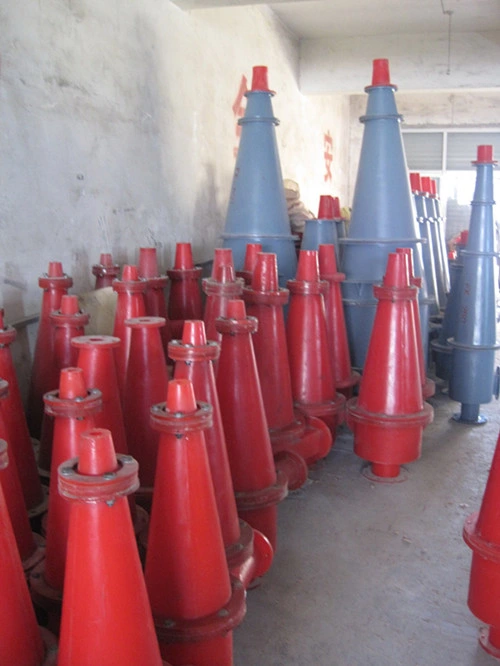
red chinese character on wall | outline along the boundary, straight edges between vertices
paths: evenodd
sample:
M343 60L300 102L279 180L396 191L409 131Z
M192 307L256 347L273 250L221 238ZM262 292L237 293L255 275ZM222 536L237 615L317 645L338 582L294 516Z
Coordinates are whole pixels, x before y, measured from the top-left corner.
M324 141L324 153L325 167L324 182L332 182L332 176L331 167L333 160L333 140L331 135L328 130L324 135L323 139Z
M233 104L232 107L233 114L236 120L236 126L235 131L237 139L236 140L236 144L233 149L234 156L236 159L241 133L241 126L237 123L238 119L244 116L246 104L245 94L248 90L247 79L244 75L242 75L238 92Z

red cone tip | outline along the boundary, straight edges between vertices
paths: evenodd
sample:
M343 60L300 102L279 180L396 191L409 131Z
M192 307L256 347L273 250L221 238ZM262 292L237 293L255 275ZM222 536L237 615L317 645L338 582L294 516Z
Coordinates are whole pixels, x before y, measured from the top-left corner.
M389 86L394 87L390 80L389 63L389 59L374 59L373 63L372 86Z
M314 282L319 280L318 252L314 250L301 250L299 254L298 267L297 266L296 280L299 280L309 282Z
M396 248L396 252L401 254L405 254L407 257L410 280L414 277L413 256L413 249L411 248Z
M78 465L78 472L83 475L92 476L100 476L107 473L116 472L118 465L110 430L96 428L82 434L80 438L80 447Z
M467 245L468 242L469 232L468 230L463 230L460 234L459 240L459 244L464 246Z
M4 330L5 329L4 314L4 310L2 307L0 310L0 330Z
M478 145L477 148L477 158L476 163L494 163L493 156L493 145Z
M159 272L157 258L157 252L156 247L141 247L139 250L139 262L138 271L140 276L144 278L151 278L159 276Z
M83 369L74 367L76 368L66 368L61 370L59 384L59 396L61 399L72 400L79 398L87 397L87 390L84 378Z
M333 197L333 219L340 219L343 217L342 216L339 197Z
M234 269L232 265L221 265L217 267L215 278L216 281L223 284L231 283L235 282L235 274Z
M329 220L334 219L334 201L332 195L321 195L320 198L318 213L318 219L327 219Z
M101 253L100 256L99 263L103 266L107 267L111 267L114 265L113 262L112 255L109 253Z
M389 253L388 260L386 268L386 272L383 279L384 286L402 288L410 286L409 270L407 257L405 254L397 253Z
M186 270L194 268L194 265L192 253L192 248L190 243L177 243L176 248L174 268L176 270Z
M134 265L124 265L122 273L122 281L139 281L138 267Z
M212 269L212 278L217 279L217 273L220 266L230 266L234 267L233 261L232 250L229 248L216 248L214 254L213 264Z
M279 288L278 278L277 255L273 253L258 253L252 279L252 290L260 292L276 292Z
M62 264L61 262L50 262L49 265L47 273L48 277L63 277L64 275Z
M432 179L430 179L430 191L432 196L435 197L437 196L437 185L436 180Z
M422 192L421 178L419 173L415 172L411 173L410 174L410 180L411 188L412 192Z
M253 69L252 81L251 92L261 91L266 92L271 92L268 86L268 70L267 66L254 66Z
M79 307L78 298L76 295L63 295L61 300L60 311L61 314L70 315L76 314L80 311Z
M204 322L200 320L186 320L184 323L182 338L182 343L186 345L197 346L202 346L207 344L206 334Z
M262 245L259 243L248 243L246 246L245 258L244 263L244 270L247 271L253 272L256 262L258 253L262 253Z
M189 379L174 379L168 383L166 406L168 411L175 413L190 413L196 411L197 407L193 385Z
M335 248L333 244L321 244L318 248L318 255L319 267L320 275L331 275L337 273L337 265L336 261Z
M243 300L237 299L231 300L227 303L226 317L229 319L242 320L246 319L246 313L245 304Z
M427 176L422 176L421 179L421 191L422 191L428 194L431 194L432 190L431 182L431 178Z

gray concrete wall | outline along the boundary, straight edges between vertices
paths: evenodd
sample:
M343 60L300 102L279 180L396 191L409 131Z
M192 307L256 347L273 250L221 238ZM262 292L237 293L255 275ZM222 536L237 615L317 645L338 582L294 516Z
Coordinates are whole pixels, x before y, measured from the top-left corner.
M36 2L5 1L0 9L1 98L0 129L2 156L0 167L0 298L10 322L38 310L41 296L36 280L51 260L60 260L75 282L75 294L92 286L90 268L102 251L111 251L118 262L134 262L138 246L155 244L159 249L162 269L171 264L176 241L193 241L196 261L209 260L222 230L233 171L236 121L232 109L243 74L250 82L252 65L268 64L270 85L277 91L273 107L282 124L277 129L284 177L299 181L305 203L315 210L320 193L347 195L349 100L345 97L304 97L298 89L299 45L266 7L215 9L184 13L168 0L142 0L138 4L112 0L40 0ZM324 182L323 134L329 130L334 140L333 184Z

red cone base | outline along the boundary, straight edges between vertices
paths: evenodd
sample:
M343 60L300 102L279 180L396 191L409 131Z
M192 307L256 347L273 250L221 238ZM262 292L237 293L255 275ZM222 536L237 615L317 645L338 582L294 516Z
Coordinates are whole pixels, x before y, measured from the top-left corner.
M490 654L496 657L500 656L500 609L498 603L500 592L500 527L498 519L498 509L500 498L500 437L499 435L481 506L480 511L469 516L464 523L463 538L473 552L469 584L468 605L472 613L481 620L491 626L481 630L480 639L480 645Z
M423 428L431 422L433 417L433 408L422 400L421 380L414 315L412 303L417 297L417 288L410 285L409 262L406 254L390 253L382 286L374 286L375 297L379 300L358 399L353 397L348 403L348 423L354 434L354 450L357 455L372 462L372 473L382 479L398 478L400 465L416 460L420 456Z
M130 456L115 456L110 431L94 429L81 436L80 458L68 461L59 467L59 492L72 502L69 531L58 666L115 666L119 664L158 666L162 664L135 540L126 496L136 490L139 484L137 462Z
M155 405L151 411L152 424L161 434L145 571L146 582L163 656L176 666L191 663L201 666L232 666L232 631L243 619L245 612L245 593L241 583L229 577L209 464L202 431L212 425L212 409L207 403L196 403L193 387L189 380L179 379L169 383L166 403Z
M196 397L204 402L212 405L213 415L213 425L205 430L205 438L226 555L230 573L241 581L246 590L254 578L264 575L270 567L273 559L273 550L268 540L261 533L255 534L251 527L238 517L227 452L212 362L219 356L219 345L206 339L203 321L185 321L182 341L172 341L169 346L170 357L175 361L174 379L186 379L192 382Z
M287 494L287 482L284 472L276 472L251 336L257 328L256 318L246 316L244 301L236 300L228 302L227 317L218 319L216 325L222 340L217 379L217 387L233 483L239 515L254 528L264 533L275 550L277 534L277 505Z
M191 244L187 243L177 243L174 267L166 272L171 281L170 286L168 313L171 324L172 337L177 340L182 337L183 324L185 320L200 320L203 316L202 298L200 284L202 268L194 265Z

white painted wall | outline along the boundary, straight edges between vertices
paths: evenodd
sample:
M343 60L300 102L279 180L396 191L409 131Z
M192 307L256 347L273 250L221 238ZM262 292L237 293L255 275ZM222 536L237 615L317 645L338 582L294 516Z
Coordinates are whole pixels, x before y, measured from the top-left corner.
M252 65L268 64L270 85L278 92L273 105L281 123L277 131L284 177L299 180L305 203L315 210L320 193L347 195L349 102L346 97L304 97L298 89L299 46L267 7L212 9L184 13L168 0L143 0L134 4L113 0L42 0L36 2L6 1L0 9L1 98L0 131L2 153L0 167L0 274L1 296L9 322L39 310L41 294L36 281L50 260L60 260L75 282L75 294L92 287L90 268L102 251L110 251L119 263L134 262L139 245L157 244L163 269L171 264L176 241L193 241L196 261L209 260L223 226L234 165L235 119L231 108L243 73L250 81ZM328 129L334 138L333 185L324 186L323 134Z

